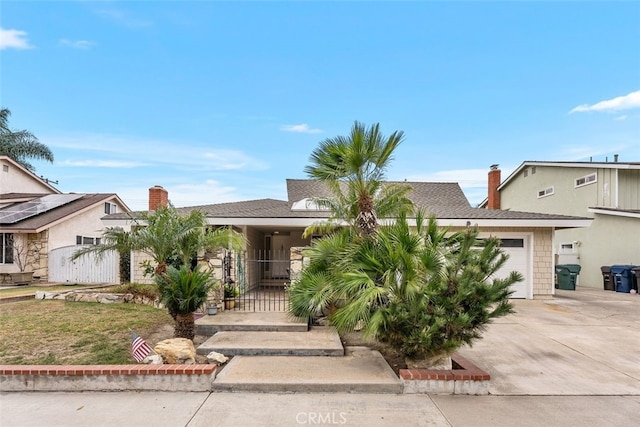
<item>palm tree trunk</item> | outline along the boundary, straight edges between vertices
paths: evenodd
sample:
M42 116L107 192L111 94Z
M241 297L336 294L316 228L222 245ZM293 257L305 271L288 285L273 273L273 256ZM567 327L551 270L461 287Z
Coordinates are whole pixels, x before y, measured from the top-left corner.
M358 205L358 214L356 218L356 223L358 228L365 237L373 236L377 230L377 220L374 209L374 205L372 197L370 194L363 194L359 196Z
M167 272L167 263L165 262L160 262L162 263L158 263L153 273L157 276L166 276ZM170 314L173 319L173 320L177 322L177 313L174 312L170 309L168 309L169 314Z
M179 338L185 338L193 340L195 333L195 327L193 313L186 314L176 314L174 332L174 337Z

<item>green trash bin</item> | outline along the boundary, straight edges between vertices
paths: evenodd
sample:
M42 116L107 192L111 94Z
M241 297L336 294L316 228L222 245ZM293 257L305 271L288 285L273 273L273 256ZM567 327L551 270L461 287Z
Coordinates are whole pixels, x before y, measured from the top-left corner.
M563 265L556 265L555 269L556 275L556 288L566 290L575 290L578 276L581 269L581 265L571 264L565 264Z

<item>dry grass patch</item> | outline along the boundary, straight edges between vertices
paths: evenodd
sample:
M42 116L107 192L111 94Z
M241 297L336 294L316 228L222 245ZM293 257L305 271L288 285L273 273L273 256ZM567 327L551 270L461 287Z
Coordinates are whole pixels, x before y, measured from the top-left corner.
M152 347L156 343L147 338L159 330L174 322L165 310L143 305L128 304L72 303L59 300L31 300L0 305L0 364L44 364L48 365L69 364L124 364L135 363L129 352L130 341L130 329L145 338Z

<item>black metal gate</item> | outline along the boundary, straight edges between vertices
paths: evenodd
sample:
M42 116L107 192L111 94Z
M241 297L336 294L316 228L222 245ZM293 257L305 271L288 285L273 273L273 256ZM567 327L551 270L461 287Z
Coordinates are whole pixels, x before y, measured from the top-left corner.
M289 251L255 250L239 254L227 253L223 260L223 283L229 286L235 286L238 291L238 295L225 301L225 309L237 311L268 311L287 312L289 307L287 288L290 278L290 256Z

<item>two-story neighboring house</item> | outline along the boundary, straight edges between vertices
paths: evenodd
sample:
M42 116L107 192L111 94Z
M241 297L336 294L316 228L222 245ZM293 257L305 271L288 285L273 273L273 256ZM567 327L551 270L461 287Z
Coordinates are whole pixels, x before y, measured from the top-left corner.
M9 282L7 278L23 269L44 281L49 280L65 282L99 281L100 276L93 264L87 264L83 271L73 266L67 254L82 244L98 244L104 227L101 221L102 216L118 212L129 212L128 208L116 194L111 193L99 194L63 193L7 156L0 156L0 282ZM117 281L118 268L109 275ZM58 273L56 277L50 277L54 271Z
M489 197L479 206L487 208L588 217L594 218L592 224L586 228L571 228L555 231L554 236L554 251L557 264L580 264L579 286L602 288L603 282L601 267L622 264L640 265L640 162L618 162L617 155L614 162L561 162L525 161L501 183L499 169L493 167L489 174Z

